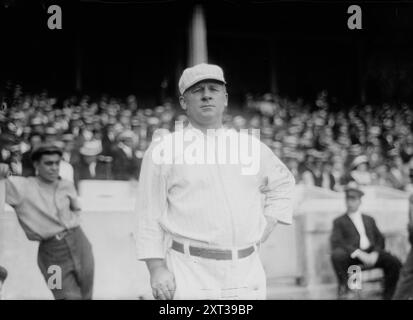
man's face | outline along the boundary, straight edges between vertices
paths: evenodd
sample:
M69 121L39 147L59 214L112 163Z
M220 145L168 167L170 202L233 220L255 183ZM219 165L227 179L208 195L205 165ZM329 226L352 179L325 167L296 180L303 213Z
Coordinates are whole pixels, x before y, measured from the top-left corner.
M361 199L359 196L350 194L346 196L346 201L347 211L351 213L357 211L361 204Z
M360 164L358 167L357 165L357 169L358 171L367 172L368 170L367 164L364 163Z
M55 142L56 140L56 136L54 135L46 135L45 139L45 143L47 144L51 144Z
M133 142L132 138L126 138L122 140L122 143L127 146L131 148L133 147Z
M34 162L34 165L37 171L39 176L44 180L49 182L53 182L57 180L59 176L60 161L61 159L60 155L56 154L53 154L49 155L43 155L38 161Z
M34 149L42 143L42 140L40 136L35 135L33 136L32 137L30 141L31 147Z
M217 81L210 80L206 80L198 83L189 88L180 98L180 102L183 109L187 111L188 118L201 126L208 126L221 125L223 114L228 102L228 96L225 85Z
M74 143L71 139L70 141L66 141L64 148L65 151L68 152L72 152L70 151L74 150Z

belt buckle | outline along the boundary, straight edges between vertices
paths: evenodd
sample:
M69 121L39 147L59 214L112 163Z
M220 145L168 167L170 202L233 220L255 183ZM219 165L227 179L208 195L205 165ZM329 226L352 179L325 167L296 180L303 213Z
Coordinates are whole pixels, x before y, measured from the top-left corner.
M56 239L60 241L61 240L65 237L66 233L64 230L63 232L61 232L56 235L55 236Z
M232 249L231 252L231 260L238 260L240 257L240 250L238 249Z

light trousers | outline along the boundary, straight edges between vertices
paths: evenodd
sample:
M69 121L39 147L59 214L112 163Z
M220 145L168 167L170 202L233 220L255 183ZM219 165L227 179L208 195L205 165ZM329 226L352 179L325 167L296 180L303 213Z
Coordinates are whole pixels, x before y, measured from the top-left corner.
M239 259L227 260L220 260L208 259L189 255L189 253L182 253L169 248L166 257L167 264L169 269L175 276L176 288L174 300L212 300L226 299L230 300L234 299L238 300L264 300L266 297L266 276L258 252L255 251L247 257Z

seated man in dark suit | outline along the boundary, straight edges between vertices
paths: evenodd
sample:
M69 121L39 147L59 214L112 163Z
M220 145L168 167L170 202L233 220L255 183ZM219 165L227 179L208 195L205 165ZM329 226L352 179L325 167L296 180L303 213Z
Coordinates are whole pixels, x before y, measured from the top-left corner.
M409 222L408 227L409 241L411 246L410 251L404 264L401 272L399 280L395 293L393 297L394 300L413 300L413 193L409 198Z
M332 233L330 239L332 252L331 259L339 284L338 291L339 297L344 297L348 292L347 279L348 273L348 268L353 265L362 265L362 268L382 268L384 273L384 284L383 299L391 299L397 283L401 266L400 261L396 257L385 251L385 240L382 234L376 225L375 220L371 217L360 213L361 198L365 194L355 184L351 183L345 189L347 212L334 220Z

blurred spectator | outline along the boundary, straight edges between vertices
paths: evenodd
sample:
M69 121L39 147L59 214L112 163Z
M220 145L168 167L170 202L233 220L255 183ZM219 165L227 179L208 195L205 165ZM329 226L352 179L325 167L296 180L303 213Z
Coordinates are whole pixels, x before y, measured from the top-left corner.
M59 176L64 179L74 182L74 169L72 165L62 157L60 163L59 172ZM57 141L53 143L55 144L53 145L57 146L60 150L64 150L65 146L65 143L62 141Z
M367 157L363 155L355 158L352 163L349 178L350 181L355 181L358 185L362 186L371 185L373 180L372 181L372 176L369 170L368 161Z
M19 144L14 144L16 145L13 145L9 148L10 152L10 156L9 163L11 170L12 171L14 175L22 175L23 170L21 160L21 153Z
M298 159L293 156L295 155L288 155L284 157L284 162L293 175L294 175L295 181L300 181L301 179L299 169L299 164Z
M111 177L109 166L107 164L111 162L111 160L104 156L101 156L102 149L101 140L92 140L90 141L85 141L83 145L80 149L80 160L78 164L77 169L75 173L75 185L78 187L79 180L88 179L110 179Z
M378 165L375 170L375 174L373 175L373 179L372 184L381 186L392 187L392 183L390 175L390 169L389 164L383 163L379 165Z
M334 176L332 174L332 166L328 162L325 154L318 152L314 150L312 153L315 157L310 158L307 169L303 174L303 181L305 185L321 187L326 189L335 190L335 184L336 184Z
M349 106L339 106L337 100L330 97L325 89L312 101L284 98L268 93L261 95L247 94L245 104L246 108L235 112L236 108L229 108L224 120L224 125L235 130L259 128L262 141L288 163L294 173L297 182L321 186L339 191L346 182L355 180L364 185L373 184L383 184L400 190L413 191L413 114L412 109L408 104ZM105 94L97 98L84 95L79 97L73 96L57 100L46 91L31 95L25 93L20 86L10 90L16 95L7 110L0 112L0 158L13 165L17 172L23 167L23 175L33 174L27 162L31 146L42 137L49 142L64 141L64 159L74 167L75 180L91 175L85 175L85 155L80 156L80 149L92 141L101 141L102 150L96 157L99 178L128 180L138 178L141 159L152 139L153 132L160 128L174 130L174 121L186 121L179 107L168 100L161 106L142 106L134 95L119 99ZM312 161L314 150L325 155L325 159L316 164ZM119 141L122 132L133 132L132 145L129 140Z
M41 134L37 131L35 131L30 135L29 140L29 150L28 150L22 154L21 160L22 164L22 175L25 177L31 176L35 176L35 170L31 160L31 154L33 150L37 148L41 143L42 145L43 139L42 134Z
M50 126L52 127L47 127L45 130L44 143L49 144L53 144L57 139L57 131L54 127Z
M408 182L408 173L407 166L404 165L401 156L396 156L392 159L391 163L388 168L390 173L390 178L392 182L391 188L392 187L401 190L405 190L406 186Z
M136 138L135 134L131 130L127 130L120 133L117 138L117 143L114 147L112 152L113 160L112 172L114 180L123 180L138 179L139 177L140 168L142 159L137 157L135 148L134 147L134 138Z
M69 163L75 168L77 167L80 161L80 155L79 150L76 149L76 147L74 139L74 135L69 133L67 133L62 136L63 147L62 150L63 151L62 155L62 159Z

